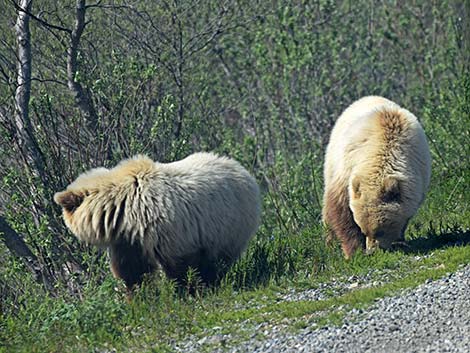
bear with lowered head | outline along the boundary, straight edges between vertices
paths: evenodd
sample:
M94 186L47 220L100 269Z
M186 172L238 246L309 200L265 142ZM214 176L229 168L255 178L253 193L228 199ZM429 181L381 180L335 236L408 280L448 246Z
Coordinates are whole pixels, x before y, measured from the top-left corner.
M171 278L183 284L189 268L196 270L205 284L215 284L245 249L258 227L261 209L259 188L254 178L235 160L209 153L196 153L182 160L171 163L157 163L142 155L123 161L112 169L99 168L90 170L81 175L63 191L55 194L54 199L63 209L63 217L66 225L78 239L87 243L108 248L112 272L117 277L123 279L128 289L141 282L143 275L160 268Z
M336 238L340 241L346 258L350 258L359 247L372 251L377 248L389 249L395 245L404 243L404 235L408 222L416 213L424 198L429 185L431 172L431 157L424 131L414 115L388 99L376 96L369 96L356 101L345 110L336 122L331 134L325 157L324 176L323 220L329 231L328 241Z

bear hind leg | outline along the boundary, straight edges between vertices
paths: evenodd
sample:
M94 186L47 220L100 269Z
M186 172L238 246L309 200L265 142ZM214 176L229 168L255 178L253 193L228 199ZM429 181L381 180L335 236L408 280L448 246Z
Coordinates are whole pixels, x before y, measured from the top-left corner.
M187 254L171 261L166 261L160 256L156 255L166 274L171 278L175 279L180 286L186 287L188 284L188 270L193 268L203 284L209 286L216 285L227 270L231 262L228 258L216 259L209 255L208 251L204 249L200 249L192 253Z

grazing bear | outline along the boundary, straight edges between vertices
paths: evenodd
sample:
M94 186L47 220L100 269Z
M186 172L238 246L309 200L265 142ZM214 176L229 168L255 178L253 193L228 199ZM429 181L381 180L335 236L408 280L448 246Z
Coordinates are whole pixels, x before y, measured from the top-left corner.
M339 118L332 131L326 153L324 169L324 191L323 220L329 230L328 241L335 237L342 243L342 248L346 258L350 258L357 248L364 247L369 251L379 247L385 249L404 242L404 233L410 218L414 216L423 201L430 181L431 169L431 157L424 131L414 115L393 102L379 96L371 96L360 99L347 108Z
M129 289L141 283L143 275L161 267L167 275L183 284L189 267L197 270L203 282L207 284L214 284L240 255L257 229L260 217L260 193L255 179L236 161L209 153L196 153L182 160L168 164L155 162L144 156L139 156L123 161L112 169L99 168L91 170L81 175L63 191L55 194L54 199L63 209L63 217L68 228L82 241L104 247L108 247L112 271L115 276L123 279Z

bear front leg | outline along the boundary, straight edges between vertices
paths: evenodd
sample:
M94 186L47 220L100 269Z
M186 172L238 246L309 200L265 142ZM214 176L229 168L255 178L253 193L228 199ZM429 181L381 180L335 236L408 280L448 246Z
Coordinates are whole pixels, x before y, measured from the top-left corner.
M120 241L109 246L109 251L111 270L114 276L114 277L123 279L128 290L131 291L135 285L138 285L142 282L144 274L153 272L156 268L144 257L141 245L136 242L134 244L124 241Z
M325 191L323 214L323 219L329 230L327 241L328 242L336 238L340 240L343 252L347 260L350 259L354 253L359 248L365 248L365 238L360 229L353 219L353 215L349 207L349 198L346 188L340 189L331 189Z

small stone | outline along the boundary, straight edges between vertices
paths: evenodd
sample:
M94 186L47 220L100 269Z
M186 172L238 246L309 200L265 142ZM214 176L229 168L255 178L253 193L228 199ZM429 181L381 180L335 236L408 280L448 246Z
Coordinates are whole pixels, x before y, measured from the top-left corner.
M206 337L202 337L204 338L199 339L197 342L198 345L202 345L206 342L208 338Z
M349 289L353 289L359 287L359 282L355 282L349 285Z

